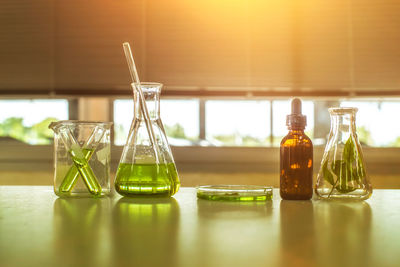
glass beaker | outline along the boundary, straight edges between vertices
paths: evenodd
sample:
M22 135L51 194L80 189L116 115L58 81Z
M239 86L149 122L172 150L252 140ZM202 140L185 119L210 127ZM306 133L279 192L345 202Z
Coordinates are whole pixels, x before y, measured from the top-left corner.
M180 184L176 166L168 143L163 125L160 118L160 95L162 84L158 83L141 83L141 87L150 118L152 129L147 128L141 109L139 93L135 89L136 84L132 84L134 91L134 116L128 136L120 161L116 175L115 184L115 188L118 193L125 196L138 196L142 195L159 196L172 196L178 191ZM154 136L155 144L153 144L150 131L154 131Z
M363 200L369 198L372 193L372 189L369 178L367 175L361 147L356 132L355 116L358 108L329 108L331 119L331 128L327 144L325 149L317 179L315 191L320 198L327 199L356 199Z
M107 122L75 121L58 121L50 124L48 127L54 131L54 165L55 169L54 186L55 194L62 197L84 197L91 196L98 197L110 194L110 128L113 123Z

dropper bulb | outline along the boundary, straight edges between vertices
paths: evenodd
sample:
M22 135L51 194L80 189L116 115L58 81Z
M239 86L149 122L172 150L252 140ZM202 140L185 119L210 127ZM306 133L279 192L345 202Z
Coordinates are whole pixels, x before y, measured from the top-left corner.
M293 114L297 114L301 115L302 113L302 104L300 99L298 98L294 98L291 103L291 113Z
M300 99L298 98L294 98L291 103L291 114L287 115L286 120L286 125L290 127L288 128L295 129L304 129L307 123L306 116L302 114L302 104Z

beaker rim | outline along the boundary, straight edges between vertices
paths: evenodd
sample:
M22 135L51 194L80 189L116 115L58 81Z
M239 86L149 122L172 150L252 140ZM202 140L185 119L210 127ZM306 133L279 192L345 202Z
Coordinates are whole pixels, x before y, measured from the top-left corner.
M333 108L329 108L328 110L330 114L335 114L339 115L346 114L355 114L358 110L358 108L354 107L335 107Z
M49 128L52 129L57 128L62 125L80 125L97 126L101 126L105 128L109 128L112 126L113 122L94 121L75 120L62 120L58 121L50 123Z
M162 83L156 82L140 82L141 87L142 86L146 86L161 87L164 85ZM138 83L134 82L130 84L136 85Z

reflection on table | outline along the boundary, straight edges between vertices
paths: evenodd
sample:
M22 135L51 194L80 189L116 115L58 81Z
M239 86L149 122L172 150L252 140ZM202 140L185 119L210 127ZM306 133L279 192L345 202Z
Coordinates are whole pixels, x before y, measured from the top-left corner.
M178 246L177 239L179 228L179 203L173 198L135 198L131 199L125 197L118 200L118 202L114 205L112 215L112 249L113 259L117 265L126 266L176 266L177 262Z
M62 199L56 197L50 187L14 187L2 186L0 190L0 266L149 266L333 266L397 266L400 261L398 246L400 239L400 229L397 223L400 219L400 190L376 190L369 201L288 201L280 199L276 189L273 201L245 203L212 201L197 199L194 188L182 188L173 198L122 198L118 196L96 199Z

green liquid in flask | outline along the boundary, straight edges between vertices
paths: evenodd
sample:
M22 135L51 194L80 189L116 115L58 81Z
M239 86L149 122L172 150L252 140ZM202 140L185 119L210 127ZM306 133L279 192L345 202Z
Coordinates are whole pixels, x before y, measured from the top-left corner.
M142 195L157 196L172 196L178 191L180 184L175 164L174 163L162 164L142 164L120 163L116 174L115 187L118 193L125 196L138 196Z

